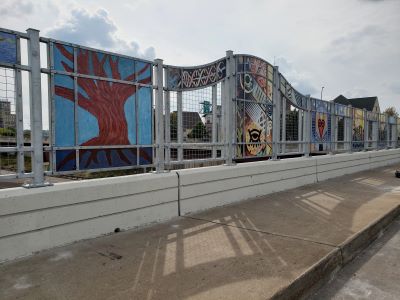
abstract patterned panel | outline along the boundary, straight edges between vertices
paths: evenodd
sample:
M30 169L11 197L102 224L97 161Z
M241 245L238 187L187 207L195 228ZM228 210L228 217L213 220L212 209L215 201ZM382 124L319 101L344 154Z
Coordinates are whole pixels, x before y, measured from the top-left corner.
M226 77L226 62L225 58L216 62L203 66L195 68L186 68L168 67L167 72L167 85L169 90L186 90L200 88L209 86L214 84Z

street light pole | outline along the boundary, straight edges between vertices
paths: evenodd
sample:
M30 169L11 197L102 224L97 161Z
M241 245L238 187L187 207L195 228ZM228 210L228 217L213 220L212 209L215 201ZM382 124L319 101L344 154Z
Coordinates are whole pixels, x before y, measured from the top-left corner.
M325 86L322 86L321 91L321 98L320 98L322 101L322 95L324 87Z

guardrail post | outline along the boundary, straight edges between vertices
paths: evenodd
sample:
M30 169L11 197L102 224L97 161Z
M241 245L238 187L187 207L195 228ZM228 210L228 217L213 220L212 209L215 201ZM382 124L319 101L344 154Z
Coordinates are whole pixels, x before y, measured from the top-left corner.
M235 63L233 55L233 51L229 50L226 53L226 78L225 89L226 97L224 97L225 105L225 153L226 165L232 165L233 151L233 131L236 132L234 125L233 119L234 115L233 110L233 99L235 83L234 79L235 71Z
M33 150L33 154L31 159L32 165L33 179L31 183L24 185L27 188L40 187L47 185L44 180L43 155L42 107L41 84L40 46L39 30L29 28L27 32L29 38L28 43L28 62L30 69L30 78L29 82L30 94L30 115L31 137L31 143Z
M163 93L164 95L163 86L163 59L155 59L156 69L156 78L157 86L155 103L156 139L156 172L164 172L164 124L163 101Z
M279 149L280 131L280 100L279 79L280 78L279 73L279 67L274 65L273 91L273 118L272 123L273 121L272 134L272 159L277 161Z

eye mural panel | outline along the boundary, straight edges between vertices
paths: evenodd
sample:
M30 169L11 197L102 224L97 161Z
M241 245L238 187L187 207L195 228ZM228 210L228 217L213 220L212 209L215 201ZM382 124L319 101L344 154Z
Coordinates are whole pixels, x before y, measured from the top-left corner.
M55 114L54 139L56 147L69 147L84 146L90 149L70 150L66 149L56 151L56 162L55 171L68 171L77 169L76 161L80 170L105 168L134 166L138 164L145 165L152 163L152 92L150 87L140 85L117 82L115 80L151 85L151 64L133 59L65 45L58 43L53 43L54 77L54 97L53 101ZM119 146L142 145L137 148L126 148ZM68 72L68 75L57 74L58 71Z
M270 156L272 152L272 90L273 68L266 62L258 58L249 56L238 56L236 61L237 65L237 81L236 110L237 116L236 120L237 136L236 136L238 145L236 154L236 158L257 157Z
M329 150L331 137L331 117L328 108L328 103L317 99L311 99L313 113L312 111L312 118L311 151L325 151Z

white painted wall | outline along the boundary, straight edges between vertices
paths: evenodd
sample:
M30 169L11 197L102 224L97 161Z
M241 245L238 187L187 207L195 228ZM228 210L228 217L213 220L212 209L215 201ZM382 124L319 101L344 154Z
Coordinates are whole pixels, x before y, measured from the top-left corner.
M0 261L8 260L27 255L33 252L113 232L115 228L127 229L145 225L150 223L163 221L177 216L178 186L177 176L174 172L167 174L146 174L63 183L48 187L34 189L14 188L0 191Z
M245 163L234 166L222 166L181 170L163 174L146 174L63 183L59 183L49 187L34 189L17 188L0 190L0 262L28 255L34 252L113 232L115 228L128 229L156 222L161 222L178 216L178 193L181 215L193 213L203 210L273 193L364 170L393 164L400 163L400 149L386 150L321 156L310 158L296 158L272 161Z

